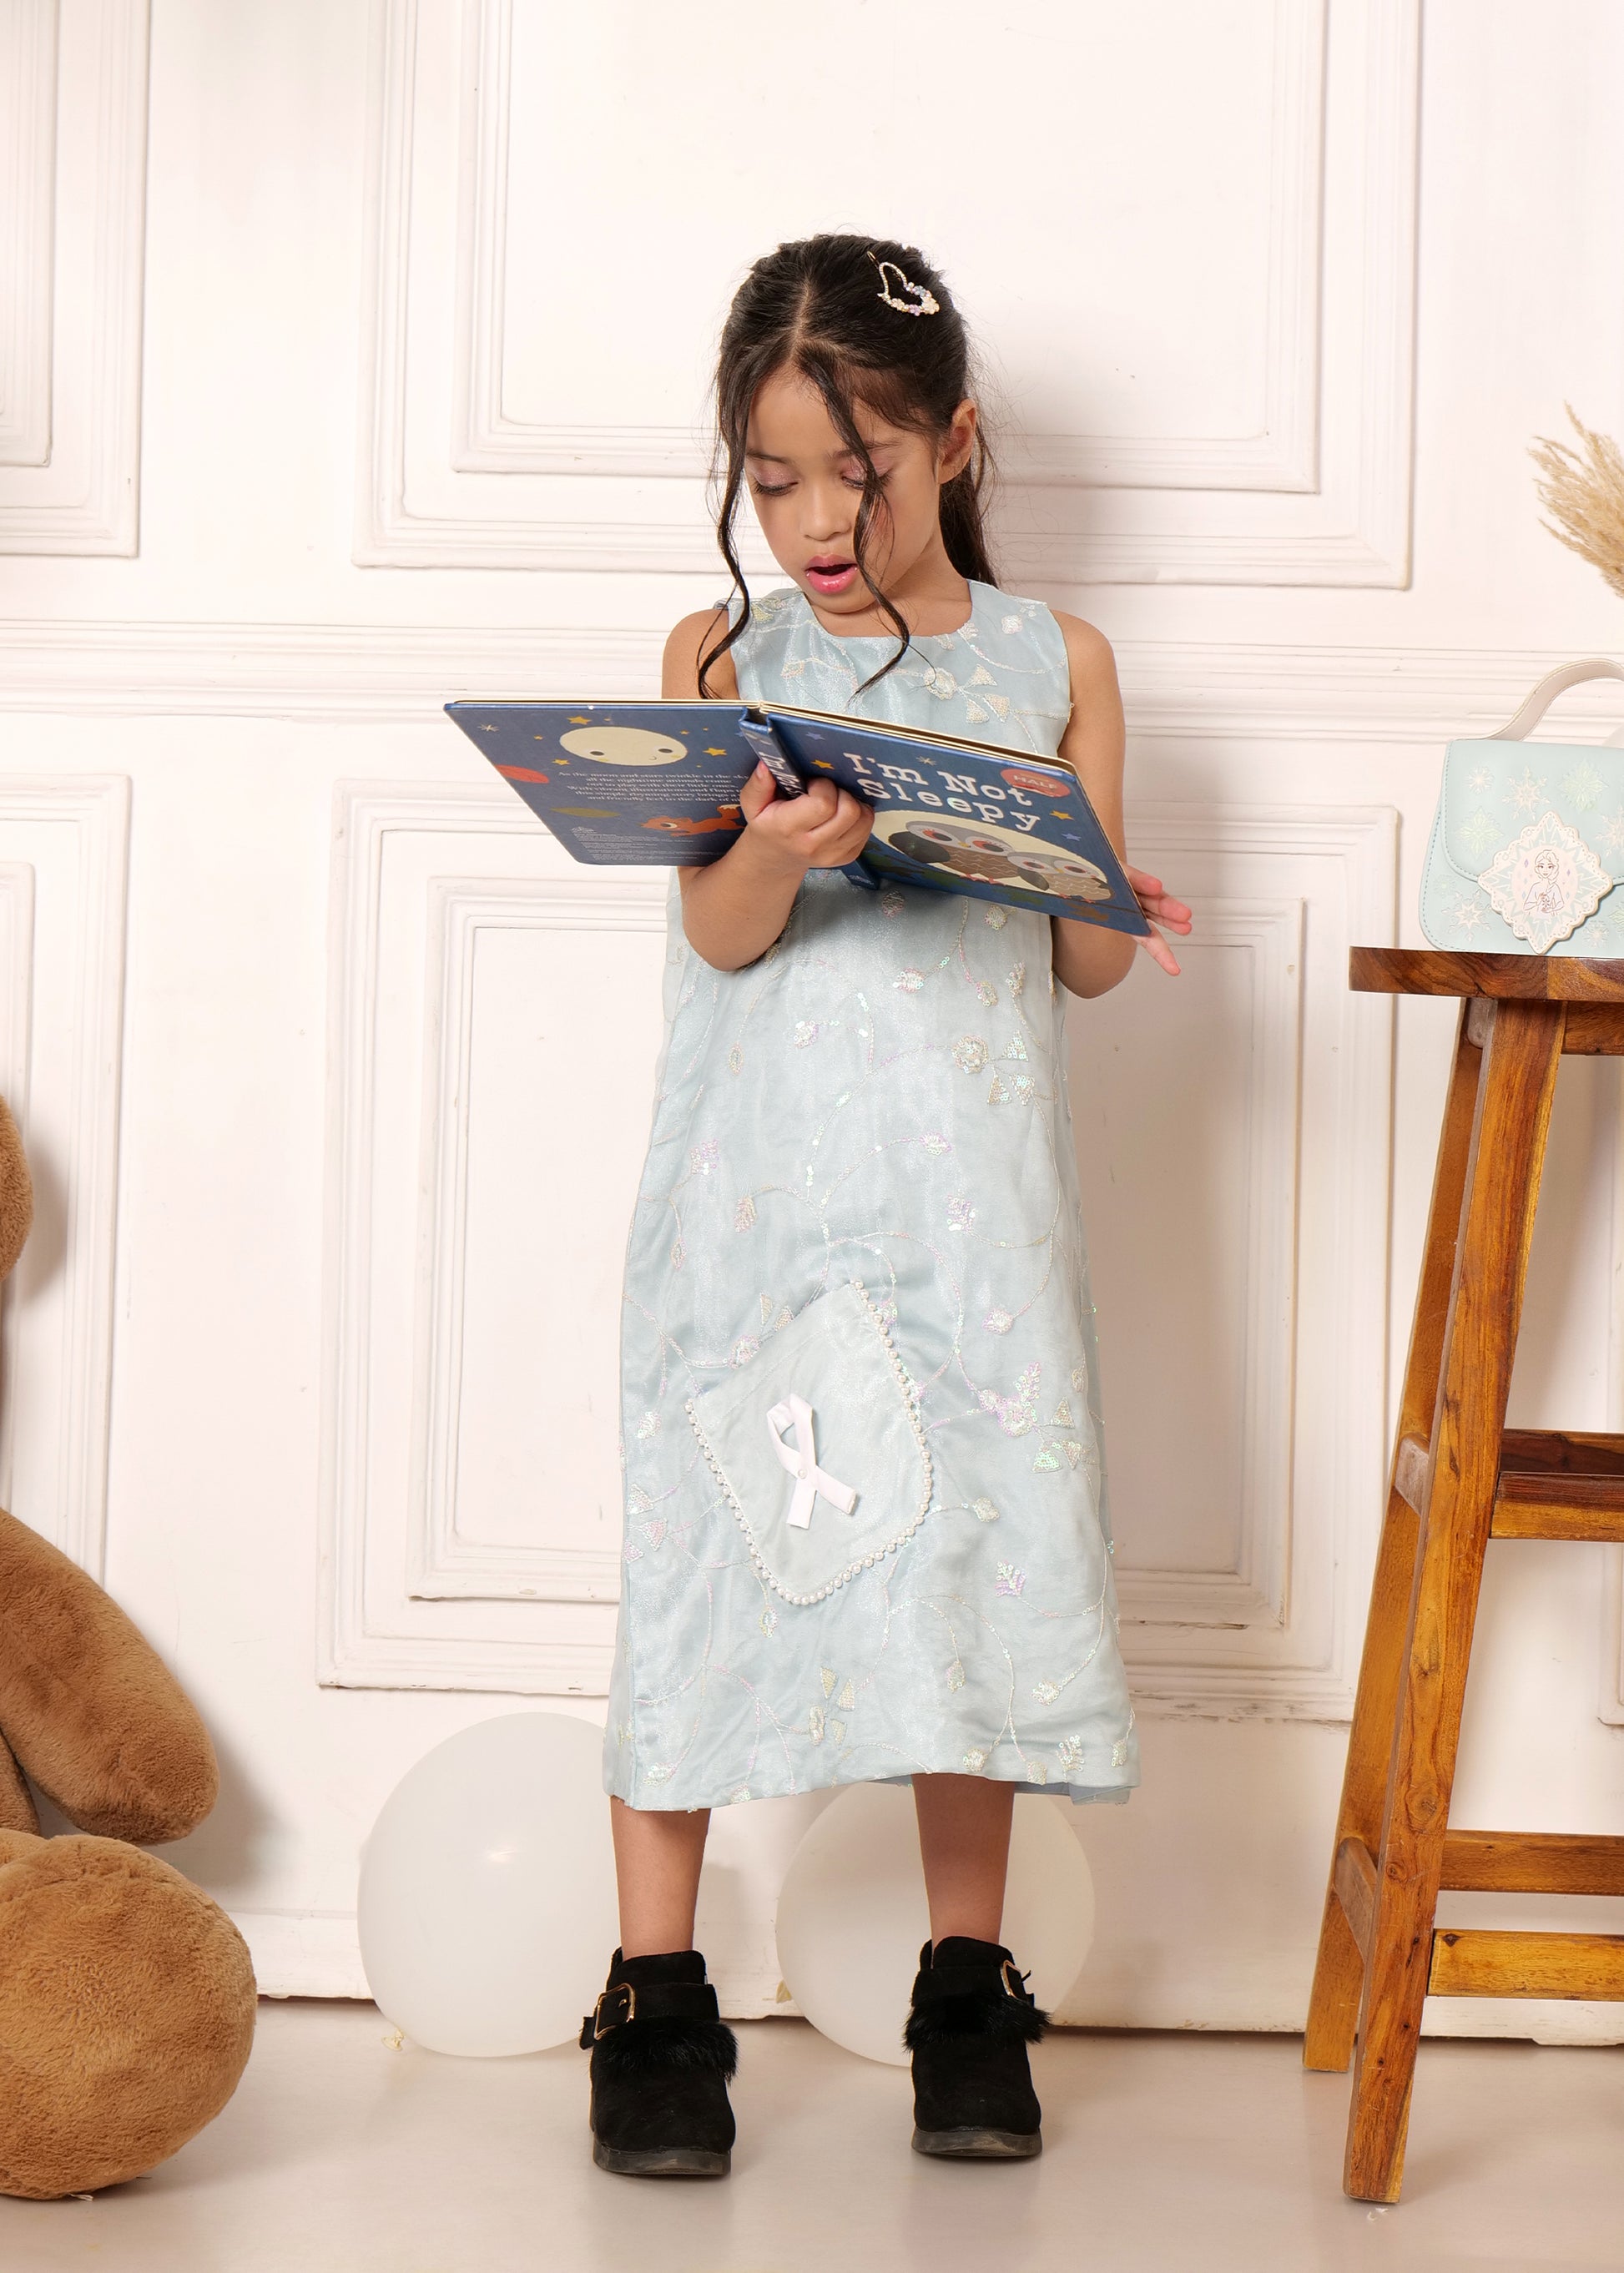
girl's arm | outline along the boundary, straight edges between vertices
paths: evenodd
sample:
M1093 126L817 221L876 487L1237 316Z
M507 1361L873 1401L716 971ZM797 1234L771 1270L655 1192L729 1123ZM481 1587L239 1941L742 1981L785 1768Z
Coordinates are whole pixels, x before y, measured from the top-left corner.
M808 868L843 866L856 859L868 838L873 816L867 805L824 780L814 781L801 798L782 798L763 765L746 782L739 799L746 827L724 856L704 866L679 868L684 932L689 945L706 963L719 970L737 970L756 960L779 937ZM718 611L704 611L680 620L665 643L661 694L671 701L698 698L698 659L726 620ZM719 696L738 700L737 677L729 654L711 668L711 681Z
M1081 619L1056 612L1067 646L1072 701L1071 716L1057 754L1076 769L1094 810L1120 860L1124 859L1123 790L1125 737L1123 712L1112 650L1101 634ZM1144 940L1082 921L1054 919L1052 922L1054 971L1071 993L1086 998L1103 994L1125 978L1139 944L1173 976L1179 965L1157 931ZM1130 868L1127 874L1147 912L1181 934L1191 928L1189 908L1165 894L1159 880Z

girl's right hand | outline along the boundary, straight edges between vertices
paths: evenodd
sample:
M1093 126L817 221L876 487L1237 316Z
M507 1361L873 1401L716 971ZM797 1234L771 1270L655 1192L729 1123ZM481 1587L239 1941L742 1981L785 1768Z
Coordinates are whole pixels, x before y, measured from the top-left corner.
M760 763L740 791L740 805L752 844L786 871L843 867L856 859L867 844L873 824L873 809L844 789L826 780L815 778L799 798L781 795L767 766Z

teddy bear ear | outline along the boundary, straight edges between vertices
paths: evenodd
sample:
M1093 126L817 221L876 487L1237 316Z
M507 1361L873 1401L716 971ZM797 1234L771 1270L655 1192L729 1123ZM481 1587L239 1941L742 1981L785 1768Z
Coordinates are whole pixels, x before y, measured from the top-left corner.
M33 1186L27 1159L14 1118L4 1099L0 1097L0 1280L11 1273L29 1232L33 1215Z

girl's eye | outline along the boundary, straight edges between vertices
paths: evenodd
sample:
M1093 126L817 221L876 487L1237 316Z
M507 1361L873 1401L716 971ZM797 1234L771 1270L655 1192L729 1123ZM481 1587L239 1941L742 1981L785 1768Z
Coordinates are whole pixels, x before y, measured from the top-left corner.
M756 495L768 497L778 497L788 494L793 484L770 484L752 477L752 487Z

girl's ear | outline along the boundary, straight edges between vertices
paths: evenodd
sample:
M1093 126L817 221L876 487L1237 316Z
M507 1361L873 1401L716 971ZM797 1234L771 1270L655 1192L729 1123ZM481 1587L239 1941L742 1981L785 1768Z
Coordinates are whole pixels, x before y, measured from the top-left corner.
M969 462L974 442L978 415L974 402L966 399L959 404L938 449L937 477L939 485L944 485L955 478Z

